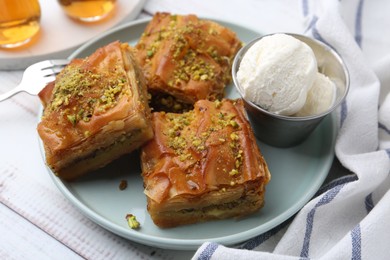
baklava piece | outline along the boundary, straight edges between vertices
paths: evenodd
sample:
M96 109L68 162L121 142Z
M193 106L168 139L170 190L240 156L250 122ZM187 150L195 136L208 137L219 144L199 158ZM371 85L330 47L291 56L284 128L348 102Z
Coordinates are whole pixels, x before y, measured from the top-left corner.
M258 211L264 204L265 187L270 179L270 174L266 163L258 147L250 125L246 117L241 99L235 101L226 99L222 101L214 101L202 100L195 103L193 110L182 114L174 113L154 112L152 121L156 136L141 149L141 160L144 191L147 197L147 208L155 224L162 228L171 227L216 219L222 219L234 217L241 217Z
M99 49L90 56L84 59L75 59L58 74L55 81L47 85L39 95L44 106L44 111L41 121L38 125L38 131L44 145L47 165L60 177L67 180L71 180L83 174L104 166L124 154L131 152L153 137L153 131L151 123L151 115L148 103L145 80L133 55L133 49L127 44L115 42Z
M231 68L232 60L242 44L233 31L213 21L199 19L194 15L172 15L168 13L157 13L149 23L136 46L137 52L136 56L139 61L147 80L148 89L152 96L152 107L157 111L161 110L170 111L181 111L192 107L195 102L202 99L215 100L223 97L224 88L231 80Z

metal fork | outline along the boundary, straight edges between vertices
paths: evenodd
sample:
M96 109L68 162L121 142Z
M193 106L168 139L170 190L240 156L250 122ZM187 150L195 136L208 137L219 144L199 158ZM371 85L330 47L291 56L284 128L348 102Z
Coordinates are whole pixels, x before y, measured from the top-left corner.
M30 66L25 70L21 81L18 86L11 90L7 92L0 95L0 101L3 101L7 99L20 92L26 92L32 95L36 95L44 88L46 84L54 80L56 75L69 63L69 60L63 59L57 59L53 60L47 60L36 63Z

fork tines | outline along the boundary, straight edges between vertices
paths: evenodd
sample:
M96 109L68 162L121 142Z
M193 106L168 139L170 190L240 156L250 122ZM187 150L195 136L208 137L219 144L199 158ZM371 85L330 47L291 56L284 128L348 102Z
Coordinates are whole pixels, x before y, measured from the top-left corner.
M58 74L68 63L70 61L64 60L49 60L41 62L41 71L43 72L43 76L46 77L54 76Z

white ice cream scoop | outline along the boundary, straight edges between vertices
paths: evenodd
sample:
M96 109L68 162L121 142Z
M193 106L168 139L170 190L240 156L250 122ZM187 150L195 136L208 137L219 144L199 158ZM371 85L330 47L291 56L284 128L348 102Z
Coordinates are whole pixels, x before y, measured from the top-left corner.
M287 116L297 113L305 104L307 94L314 82L317 74L317 62L314 54L311 48L303 42L289 35L283 34L274 34L263 38L250 47L243 57L237 72L237 79L243 91L244 97L252 102L273 113Z
M334 82L326 76L318 72L313 85L311 89L309 90L306 101L302 109L298 111L294 116L301 116L299 117L315 115L325 112L332 106L335 101L336 97L336 86Z

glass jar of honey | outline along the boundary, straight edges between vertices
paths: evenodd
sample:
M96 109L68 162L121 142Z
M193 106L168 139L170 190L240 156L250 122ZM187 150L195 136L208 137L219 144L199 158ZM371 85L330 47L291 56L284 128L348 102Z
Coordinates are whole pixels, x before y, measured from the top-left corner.
M115 0L57 0L67 15L72 18L78 20L85 22L91 22L98 21L108 16L114 9L116 2Z
M40 6L38 0L0 0L0 47L5 48L12 48L20 46L28 42L37 34L40 29L40 23L41 11Z

